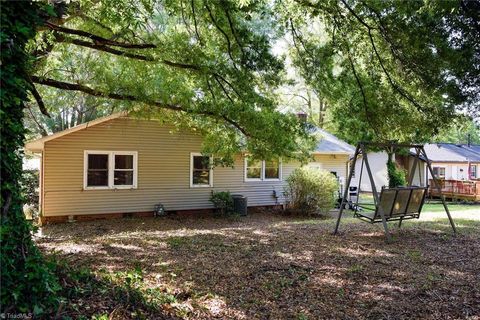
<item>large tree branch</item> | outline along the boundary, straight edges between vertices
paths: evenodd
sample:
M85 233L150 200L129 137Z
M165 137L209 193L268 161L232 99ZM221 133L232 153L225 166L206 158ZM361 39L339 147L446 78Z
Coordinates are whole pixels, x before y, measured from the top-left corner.
M356 81L359 88L362 96L364 109L367 120L371 123L371 127L375 135L379 136L378 132L377 131L377 127L373 120L374 119L371 115L368 105L367 96L362 83L360 77L357 72L355 66L353 59L351 55L351 51L350 47L346 41L345 46L346 44L347 57L349 61L355 80ZM342 33L339 23L334 14L333 19L334 23L337 27L340 33L341 31ZM345 36L345 34L342 35Z
M195 33L200 44L201 45L202 45L202 41L199 33L198 28L196 17L195 8L194 0L191 0L192 16L193 17Z
M226 40L227 44L227 48L228 54L233 64L234 68L238 70L236 66L235 61L233 57L231 46L231 42L229 37L227 34L220 26L217 22L210 8L207 4L205 4L205 8L206 8L209 14L211 20L215 27L222 33Z
M237 35L237 33L234 27L234 24L232 19L227 8L225 7L223 7L225 13L229 24L230 29L234 37L234 38L238 45L242 53L242 56L245 60L246 55L242 44L239 39ZM225 4L226 3L222 2L222 5L225 6Z
M46 108L42 98L41 96L37 90L32 80L30 79L29 78L30 90L30 91L35 99L41 112L41 113L50 118L52 118L51 117Z
M32 120L37 126L39 131L43 138L44 137L48 135L48 133L41 123L37 120L31 109L31 108L30 104L27 104L27 108L29 112L30 116Z
M224 77L221 74L217 73L213 73L214 76L221 79L222 81L226 83L237 96L241 99L242 97L239 91L238 92L234 86L233 86L231 82L230 82Z
M56 35L56 42L62 42L90 48L96 50L107 52L116 55L138 60L145 61L157 61L169 66L178 68L195 70L198 71L202 70L202 67L200 66L184 63L169 61L171 60L161 59L157 60L153 57L144 55L136 54L115 49L105 45L101 44L94 43L77 39Z
M347 4L345 0L341 0L341 1L347 9L362 25L366 27L369 39L375 54L382 70L387 77L389 83L395 91L396 91L402 96L413 104L419 111L423 111L423 107L407 92L397 85L386 68L384 64L383 60L378 51L373 37L372 30L376 29L367 23Z
M65 27L59 26L49 22L45 22L45 26L52 30L63 33L86 37L100 44L113 46L125 48L130 49L144 49L157 48L157 46L153 44L134 44L111 40L85 31L67 28Z
M59 42L69 43L72 44L106 52L116 55L134 59L145 61L152 61L156 60L153 57L149 56L136 54L115 49L107 46L103 44L95 43L90 42L63 36L57 35L56 37L56 41Z
M376 56L383 71L387 77L388 80L391 86L401 95L409 101L416 107L418 111L423 111L424 108L412 97L411 97L409 93L405 91L399 86L395 83L390 74L386 69L386 68L380 55L377 49L372 35L371 30L368 30L368 34L370 39L371 44L374 50Z
M375 28L371 26L362 19L351 7L347 4L345 0L341 0L341 1L350 13L364 26L369 30L374 29L376 29Z
M313 55L311 53L306 47L296 29L294 26L293 20L291 18L289 19L290 23L292 36L293 43L296 50L299 56L299 58L304 67L305 73L307 73L307 70L310 70L302 54L300 47L297 42L296 40L298 40L306 54L310 57L311 63L314 63L315 59ZM321 83L324 80L321 80L316 72L314 72L313 75L317 82ZM312 75L307 75L307 77Z
M214 78L219 85L222 90L228 99L233 103L234 103L233 99L232 99L228 93L228 92L221 82L218 77L218 75L214 75Z
M234 127L247 137L251 135L236 121L223 114L219 114L209 111L201 111L185 108L179 105L171 104L155 101L142 99L133 95L108 92L105 92L91 88L87 86L73 83L69 83L48 78L44 78L35 76L31 76L32 81L35 83L69 91L79 91L93 96L125 101L138 102L168 110L206 116L217 119L220 118Z

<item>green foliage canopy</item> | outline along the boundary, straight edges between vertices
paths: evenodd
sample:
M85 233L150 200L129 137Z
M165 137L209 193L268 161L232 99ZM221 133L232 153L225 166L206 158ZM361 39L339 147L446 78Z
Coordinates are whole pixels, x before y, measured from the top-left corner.
M480 107L480 80L479 13L480 3L476 1L384 1L366 0L314 1L306 0L301 1L283 1L278 3L278 11L283 13L283 20L293 42L292 54L294 63L308 83L328 101L335 131L343 138L352 143L362 140L377 141L398 140L402 142L426 142L443 127L448 126L458 108L474 114Z
M64 6L57 19L48 20L29 49L37 58L35 75L31 78L37 85L40 95L54 102L53 88L111 99L110 104L116 110L126 110L137 116L157 118L173 123L180 127L196 128L205 135L204 152L214 154L231 164L235 153L246 150L261 159L275 156L305 158L314 143L295 116L278 111L274 89L282 82L283 62L271 53L271 46L276 37L273 11L269 4L261 1L242 5L225 1L198 1L131 2L124 1L102 1L98 2L82 1Z

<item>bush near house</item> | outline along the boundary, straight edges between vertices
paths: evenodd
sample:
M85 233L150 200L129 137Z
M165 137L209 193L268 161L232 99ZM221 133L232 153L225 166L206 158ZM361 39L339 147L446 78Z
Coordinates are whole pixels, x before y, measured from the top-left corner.
M406 171L398 167L397 166L394 161L388 160L387 163L387 169L389 181L389 188L393 188L406 185Z
M285 194L288 199L289 197L289 207L296 212L309 215L316 214L325 214L334 207L335 201L335 193L338 189L338 182L334 175L326 171L304 167L294 170L293 172L287 179L287 185L285 189Z
M210 199L209 199L220 213L222 215L233 213L233 198L229 191L223 191L221 192L212 192Z

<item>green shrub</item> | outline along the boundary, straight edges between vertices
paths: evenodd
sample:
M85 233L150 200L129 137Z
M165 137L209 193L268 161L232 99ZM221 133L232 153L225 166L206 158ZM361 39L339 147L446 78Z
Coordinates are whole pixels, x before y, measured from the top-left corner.
M387 162L387 170L389 182L389 187L392 188L400 186L405 186L406 184L406 173L404 169L398 168L396 164L393 161L389 160Z
M215 208L219 210L222 215L233 213L233 199L230 193L231 192L213 192L213 190L211 196L209 200L214 204Z
M334 207L336 197L336 193L338 190L338 183L336 177L327 171L304 167L302 168L297 168L287 179L287 185L285 189L285 194L289 201L289 207L295 211L305 214L325 214Z

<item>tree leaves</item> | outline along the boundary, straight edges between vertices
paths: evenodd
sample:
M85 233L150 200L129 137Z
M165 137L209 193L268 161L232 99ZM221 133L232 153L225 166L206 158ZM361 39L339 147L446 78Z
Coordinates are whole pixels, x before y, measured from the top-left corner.
M478 75L479 51L472 49L477 45L468 40L474 32L471 28L478 22L468 18L472 10L465 8L466 3L448 2L439 3L423 2L391 2L363 1L357 2L343 0L339 2L319 2L297 1L314 20L307 22L296 5L278 5L284 16L290 16L290 12L294 12L290 36L296 41L293 60L308 84L325 97L331 106L330 110L334 128L340 136L353 143L361 139L377 140L426 141L442 127L447 126L454 114L455 109L478 103L474 102L479 86L470 80L467 71ZM456 46L455 41L459 34L465 34L464 47ZM322 25L326 36L311 28L310 25ZM334 69L340 72L333 77Z

